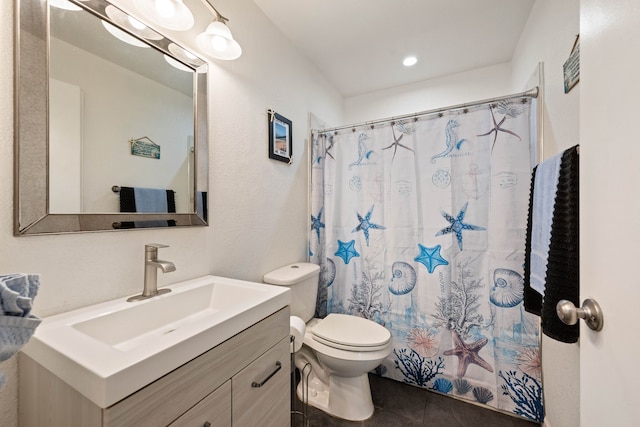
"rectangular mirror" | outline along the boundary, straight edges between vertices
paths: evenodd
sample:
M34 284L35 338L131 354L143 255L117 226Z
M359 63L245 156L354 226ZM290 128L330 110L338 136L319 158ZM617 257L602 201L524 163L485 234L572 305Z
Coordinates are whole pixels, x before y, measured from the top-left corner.
M56 6L45 0L23 0L18 2L16 57L15 235L112 230L137 228L207 225L208 158L207 139L207 64L165 37L133 20L122 11L104 0L56 1Z

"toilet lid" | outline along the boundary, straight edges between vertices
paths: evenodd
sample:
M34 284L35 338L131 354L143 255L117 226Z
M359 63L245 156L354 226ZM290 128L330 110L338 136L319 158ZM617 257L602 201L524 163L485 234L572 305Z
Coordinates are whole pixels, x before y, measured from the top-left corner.
M335 348L346 349L354 348L363 351L372 351L384 348L390 340L391 336L389 330L373 321L367 319L349 315L339 314L332 313L315 325L312 331L314 339L324 344Z

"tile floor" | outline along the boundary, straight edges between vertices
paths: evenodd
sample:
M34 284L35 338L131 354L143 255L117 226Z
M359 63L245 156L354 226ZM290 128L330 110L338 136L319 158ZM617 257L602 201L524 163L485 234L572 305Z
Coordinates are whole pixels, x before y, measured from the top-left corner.
M357 426L370 427L419 427L423 426L436 427L538 427L536 423L481 407L473 404L458 400L396 381L370 374L370 380L375 411L374 415L371 419L360 422L352 422L334 418L310 406L308 410L308 427L353 427ZM292 426L297 427L304 427L301 418L296 418Z

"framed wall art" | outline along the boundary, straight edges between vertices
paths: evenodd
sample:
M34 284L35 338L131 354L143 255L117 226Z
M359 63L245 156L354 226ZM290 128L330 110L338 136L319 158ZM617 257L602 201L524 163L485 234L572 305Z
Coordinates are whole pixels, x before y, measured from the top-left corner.
M292 163L292 122L283 116L272 110L268 110L269 142L269 158L287 163Z

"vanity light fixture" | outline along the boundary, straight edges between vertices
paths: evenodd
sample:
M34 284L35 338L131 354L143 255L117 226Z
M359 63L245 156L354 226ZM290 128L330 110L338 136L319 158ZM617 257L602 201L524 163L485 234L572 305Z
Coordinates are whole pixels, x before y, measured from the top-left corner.
M220 14L208 0L204 1L212 10L216 16L213 21L209 24L204 32L199 34L196 38L196 43L204 53L216 59L227 60L234 60L241 56L242 50L239 44L234 39L227 25L228 19Z
M79 11L83 9L80 7L66 0L49 0L49 5L61 9L72 11Z
M107 16L115 23L132 33L142 38L149 40L161 40L163 37L155 31L151 29L136 19L123 12L119 9L109 4L105 9Z
M183 0L134 0L133 2L138 10L153 23L163 27L167 29L179 31L185 31L191 29L194 24L194 17L191 11L183 2Z

